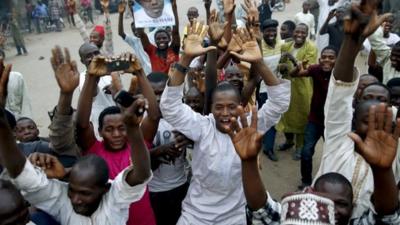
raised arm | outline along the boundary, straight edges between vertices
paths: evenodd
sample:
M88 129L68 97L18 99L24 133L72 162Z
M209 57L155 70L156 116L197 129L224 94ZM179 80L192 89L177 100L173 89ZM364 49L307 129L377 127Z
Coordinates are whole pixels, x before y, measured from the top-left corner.
M0 60L0 75L1 73L0 82L0 108L4 108L3 109L6 107L8 87L8 83L11 70L12 66L11 64L4 64L4 60L2 57Z
M128 52L124 57L131 60L131 66L124 72L130 73L137 77L139 88L140 86L143 96L148 100L148 114L143 120L141 124L141 129L145 140L151 142L154 138L157 132L158 126L159 121L161 117L161 112L159 106L157 102L157 98L146 75L138 58Z
M128 142L131 143L131 158L133 169L128 174L126 178L127 183L131 186L133 186L144 183L151 176L149 152L145 144L143 136L141 131L140 124L142 120L141 116L135 115L139 108L146 109L146 101L142 97L133 102L131 106L124 110L124 120L127 130Z
M120 1L120 3L118 5L118 11L119 15L118 20L118 33L120 37L124 40L125 40L126 35L124 31L123 18L124 13L126 8L126 2L123 0L124 1Z
M176 0L172 0L172 7L175 20L175 24L173 27L172 31L172 35L171 46L174 51L178 54L180 50L181 44L181 42L179 30L179 20L177 6Z
M248 32L245 28L238 31L239 37L235 38L242 47L242 53L231 52L231 54L241 60L251 63L253 73L260 75L267 86L269 98L260 110L258 121L258 130L261 132L265 132L277 123L284 112L286 112L289 106L290 98L290 81L279 80L270 70L263 60L261 52L255 37L251 29Z
M76 144L75 137L75 129L73 123L73 110L71 106L74 90L79 86L79 71L78 73L76 62L71 60L68 49L65 49L65 54L63 54L60 47L56 46L52 51L51 64L54 71L56 80L60 89L59 100L55 110L53 119L49 128L49 138L55 152L59 154L67 154L73 156L79 156L79 150Z
M208 26L203 25L203 23L193 23L192 27L189 24L187 28L188 30L188 35L185 42L185 47L184 52L180 58L178 65L182 68L178 69L174 68L176 69L171 70L170 74L170 78L168 86L180 86L184 81L187 69L190 64L195 57L205 54L209 51L216 50L216 46L211 46L206 48L202 47L202 43L208 31Z
M170 78L166 88L163 93L160 104L161 111L164 119L169 123L177 130L182 133L190 139L194 141L198 140L201 134L200 133L201 126L198 124L206 121L205 117L201 116L200 114L196 113L188 106L182 103L183 91L183 85L188 68L192 60L196 57L205 54L211 50L217 49L213 46L205 48L202 45L203 40L208 31L208 27L203 27L203 24L192 23L193 25L188 25L188 35L185 41L185 47L184 52L180 58L178 63L170 71Z
M17 147L15 138L11 129L8 123L3 105L0 109L0 154L1 164L7 169L9 173L12 178L16 178L22 171L25 165L26 159L22 153ZM11 65L6 65L0 69L2 81L4 77L8 77L11 69Z
M111 20L109 12L109 0L101 0L100 2L103 10L104 12L104 23L105 33L104 46L103 44L106 54L107 52L107 56L111 56L114 55L114 50L112 36Z
M205 69L205 108L204 112L206 116L211 112L211 96L213 91L217 85L218 78L217 75L217 68L215 63L218 59L218 55L217 51L209 51L207 54L207 61ZM223 37L226 24L228 23L223 24L218 22L218 18L217 11L213 9L210 16L209 21L209 26L210 46L215 46L216 48Z
M357 134L353 133L350 134L351 139L356 143L357 147L355 148L369 164L372 170L374 181L374 192L371 200L374 205L376 213L378 214L379 218L386 215L390 215L395 213L399 206L399 202L398 197L399 191L395 182L392 166L394 160L396 156L400 130L400 120L397 119L394 130L392 122L393 115L391 107L386 106L386 105L382 103L377 106L371 106L369 110L368 123L368 131L365 140L362 140Z
M210 21L209 21L211 14L210 7L211 9L212 0L203 0L206 13L207 23L208 24L210 24Z
M334 9L330 11L327 18L324 23L321 27L319 33L321 35L327 34L328 32L328 26L330 21L335 17L336 13L336 9Z
M238 30L238 35L235 36L235 39L242 48L243 49L241 53L237 53L232 51L231 54L241 60L251 63L255 73L260 75L264 81L266 85L270 86L274 86L280 84L280 82L264 62L262 56L259 45L258 44L256 38L252 33L253 33L251 29L249 31L243 28Z
M224 34L224 38L227 43L229 43L232 37L232 25L234 22L234 15L236 6L235 1L236 0L223 0L225 22L227 22L227 24Z
M96 139L94 132L93 127L90 122L90 117L92 108L93 98L96 94L97 90L97 82L100 76L103 76L107 74L107 69L105 63L105 58L102 56L96 56L92 61L88 69L83 87L79 97L77 112L77 144L81 147L82 151L86 151L95 143Z
M247 118L242 107L239 106L238 109L242 126L242 129L237 123L236 130L231 130L229 134L231 138L237 153L241 159L242 171L242 178L244 191L248 207L253 211L255 211L265 206L267 202L268 197L259 172L257 160L259 151L260 151L261 147L262 134L257 132L257 109L253 106L252 111L251 125L248 126Z
M333 74L336 80L339 80L345 82L350 82L354 81L353 70L354 65L356 57L358 53L361 48L363 43L367 37L374 33L377 28L381 25L390 14L386 14L382 16L378 16L377 9L377 1L371 0L363 0L360 6L352 6L352 18L345 18L344 27L345 34L340 51L339 52Z
M391 49L389 46L387 46L385 41L383 37L383 30L382 28L378 28L373 34L368 37L369 42L371 46L371 52L374 52L376 61L379 64L383 66L389 58L390 57Z
M78 30L84 42L88 43L90 42L90 38L85 26L85 25L81 18L77 12L75 12L73 16L75 21L76 27Z

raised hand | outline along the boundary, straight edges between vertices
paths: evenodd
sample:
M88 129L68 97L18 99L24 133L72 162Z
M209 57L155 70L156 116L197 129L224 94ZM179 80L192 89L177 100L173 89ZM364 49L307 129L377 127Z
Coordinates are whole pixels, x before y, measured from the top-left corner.
M227 49L228 52L238 52L242 51L242 49L241 45L239 45L235 38L232 38L229 43Z
M61 47L57 46L52 49L52 56L50 59L51 64L54 71L57 82L61 92L68 94L73 93L76 88L78 87L79 83L79 73L77 67L76 61L71 61L69 50L66 47L64 50L65 56L60 48Z
M33 153L28 158L31 163L36 166L42 168L46 175L49 179L61 179L65 177L66 173L65 169L64 167L56 157L49 154L39 153Z
M148 107L147 101L141 96L140 96L127 108L125 108L123 109L124 119L125 124L129 127L129 126L134 127L139 127L141 122L142 122L143 117L143 113L142 113L139 115L138 116L138 112L144 112Z
M120 76L118 72L111 72L111 84L109 88L108 88L110 91L114 99L114 97L119 91L123 89L123 87L122 82Z
M391 169L393 161L395 158L397 152L398 140L400 132L400 120L397 120L395 128L393 130L392 122L393 114L391 108L382 103L377 106L371 106L369 110L367 137L363 140L355 133L350 133L349 136L356 144L356 150L370 165L374 169Z
M0 82L0 107L5 108L8 91L8 83L11 70L12 66L11 64L7 64L5 65L3 60L1 57L0 62L0 75L1 73Z
M205 77L203 73L197 71L193 71L195 72L191 73L193 77L192 76L192 81L195 86L196 84L197 89L202 93L204 93L206 88L205 83Z
M131 79L129 88L128 92L133 95L135 95L137 91L138 87L138 78L135 76L134 75Z
M100 0L100 2L102 9L106 12L108 12L109 4L109 0Z
M256 61L262 60L262 56L260 48L254 35L252 35L253 30L248 31L247 29L241 28L239 28L237 34L232 35L234 36L233 37L239 46L242 46L242 50L241 53L239 53L232 51L229 53L231 54L237 58L243 61L245 61L251 63L258 62Z
M244 3L246 4L241 4L242 7L245 12L246 12L247 16L247 20L248 22L252 21L254 23L258 23L259 25L259 12L257 8L257 4L255 0L244 0Z
M185 150L188 145L193 144L193 141L189 139L183 134L180 132L175 130L171 132L174 134L175 142L174 140L175 144L174 147L180 151L181 153Z
M236 7L235 0L223 0L224 10L224 14L227 15L233 15L234 11Z
M194 58L198 56L200 56L206 53L211 50L215 50L217 48L213 46L212 46L205 48L202 46L204 38L206 35L208 31L208 27L207 25L203 25L203 23L197 23L195 20L192 25L188 24L187 26L188 34L184 42L184 54L189 57Z
M216 44L220 43L224 34L224 31L228 23L226 22L223 24L219 23L216 9L213 9L211 12L210 18L209 31L209 35L213 43ZM226 44L226 41L225 42Z
M130 67L123 72L134 74L140 73L138 72L142 71L142 66L140 62L135 55L134 55L130 53L124 53L120 55L121 60L128 61L130 66L128 66Z
M101 55L97 55L99 56L95 56L91 62L88 68L88 74L92 76L99 76L97 77L103 76L108 74L107 62L112 60L107 58Z
M333 19L336 15L336 10L338 9L334 9L330 11L328 15L328 20L329 20Z
M242 161L253 160L257 160L258 154L261 149L262 134L257 131L257 123L258 119L256 106L252 108L252 114L251 123L249 127L248 125L247 118L242 106L238 106L238 110L240 119L242 125L242 129L237 123L237 121L233 122L236 124L228 131L234 145L236 151Z
M367 37L371 35L387 18L392 15L389 13L379 16L377 10L379 1L375 0L362 0L360 4L353 3L351 7L351 13L344 18L344 30L345 34L350 35L361 45Z
M208 9L211 7L212 1L213 0L203 0L205 8Z
M121 0L118 5L118 11L120 14L124 14L126 8L126 4L127 4L125 0Z

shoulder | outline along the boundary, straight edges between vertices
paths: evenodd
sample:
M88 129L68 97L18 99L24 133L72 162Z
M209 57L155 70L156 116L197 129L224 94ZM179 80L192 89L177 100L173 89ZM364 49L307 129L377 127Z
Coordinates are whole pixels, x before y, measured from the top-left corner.
M307 40L305 44L306 47L310 49L312 49L316 51L317 51L317 47L315 43L315 42L308 40Z
M19 72L15 71L11 71L10 74L10 78L21 79L23 79L23 75Z
M308 70L310 76L314 76L313 75L320 72L321 70L321 66L318 64L313 64L315 65L310 65L307 70Z

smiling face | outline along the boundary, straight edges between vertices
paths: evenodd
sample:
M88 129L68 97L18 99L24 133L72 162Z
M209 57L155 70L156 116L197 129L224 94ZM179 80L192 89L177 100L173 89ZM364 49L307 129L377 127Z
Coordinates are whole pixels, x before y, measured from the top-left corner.
M238 116L237 108L240 104L240 100L238 94L233 90L222 90L214 93L213 98L212 110L211 111L215 119L216 123L216 127L220 132L224 133L228 133L232 126L232 118L237 118Z
M307 26L303 24L298 24L300 25L297 25L294 31L293 36L294 41L296 49L297 48L299 48L303 46L307 38L308 34L308 28Z
M321 54L321 56L319 60L319 63L322 68L323 71L325 72L329 72L333 70L336 60L336 52L333 50L329 49L325 49Z
M161 16L164 8L164 0L137 0L137 1L143 8L145 12L149 17L153 18L157 18Z
M267 45L268 44L270 46L274 46L276 42L277 34L277 27L268 27L263 30L263 38Z
M99 132L101 136L104 140L104 144L106 145L107 149L113 151L117 151L122 149L126 146L127 140L127 134L126 127L123 121L123 115L120 113L116 114L109 114L104 116L103 121L102 127L99 127Z
M159 50L166 50L168 47L170 41L170 37L168 33L165 31L160 31L155 34L155 42Z
M97 31L92 31L90 34L90 43L92 43L96 45L99 49L102 47L104 41L104 37L100 35Z
M383 28L384 37L387 38L388 38L393 27L394 18L392 17L391 17L388 19L382 24Z

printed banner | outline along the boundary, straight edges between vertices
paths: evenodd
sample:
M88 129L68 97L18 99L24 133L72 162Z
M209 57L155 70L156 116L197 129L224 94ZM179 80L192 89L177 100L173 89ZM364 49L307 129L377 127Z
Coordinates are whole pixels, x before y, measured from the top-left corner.
M175 25L175 20L172 8L171 0L156 0L156 4L153 0L135 0L135 5L134 3L133 9L135 21L135 26L139 28L150 27L171 26Z

